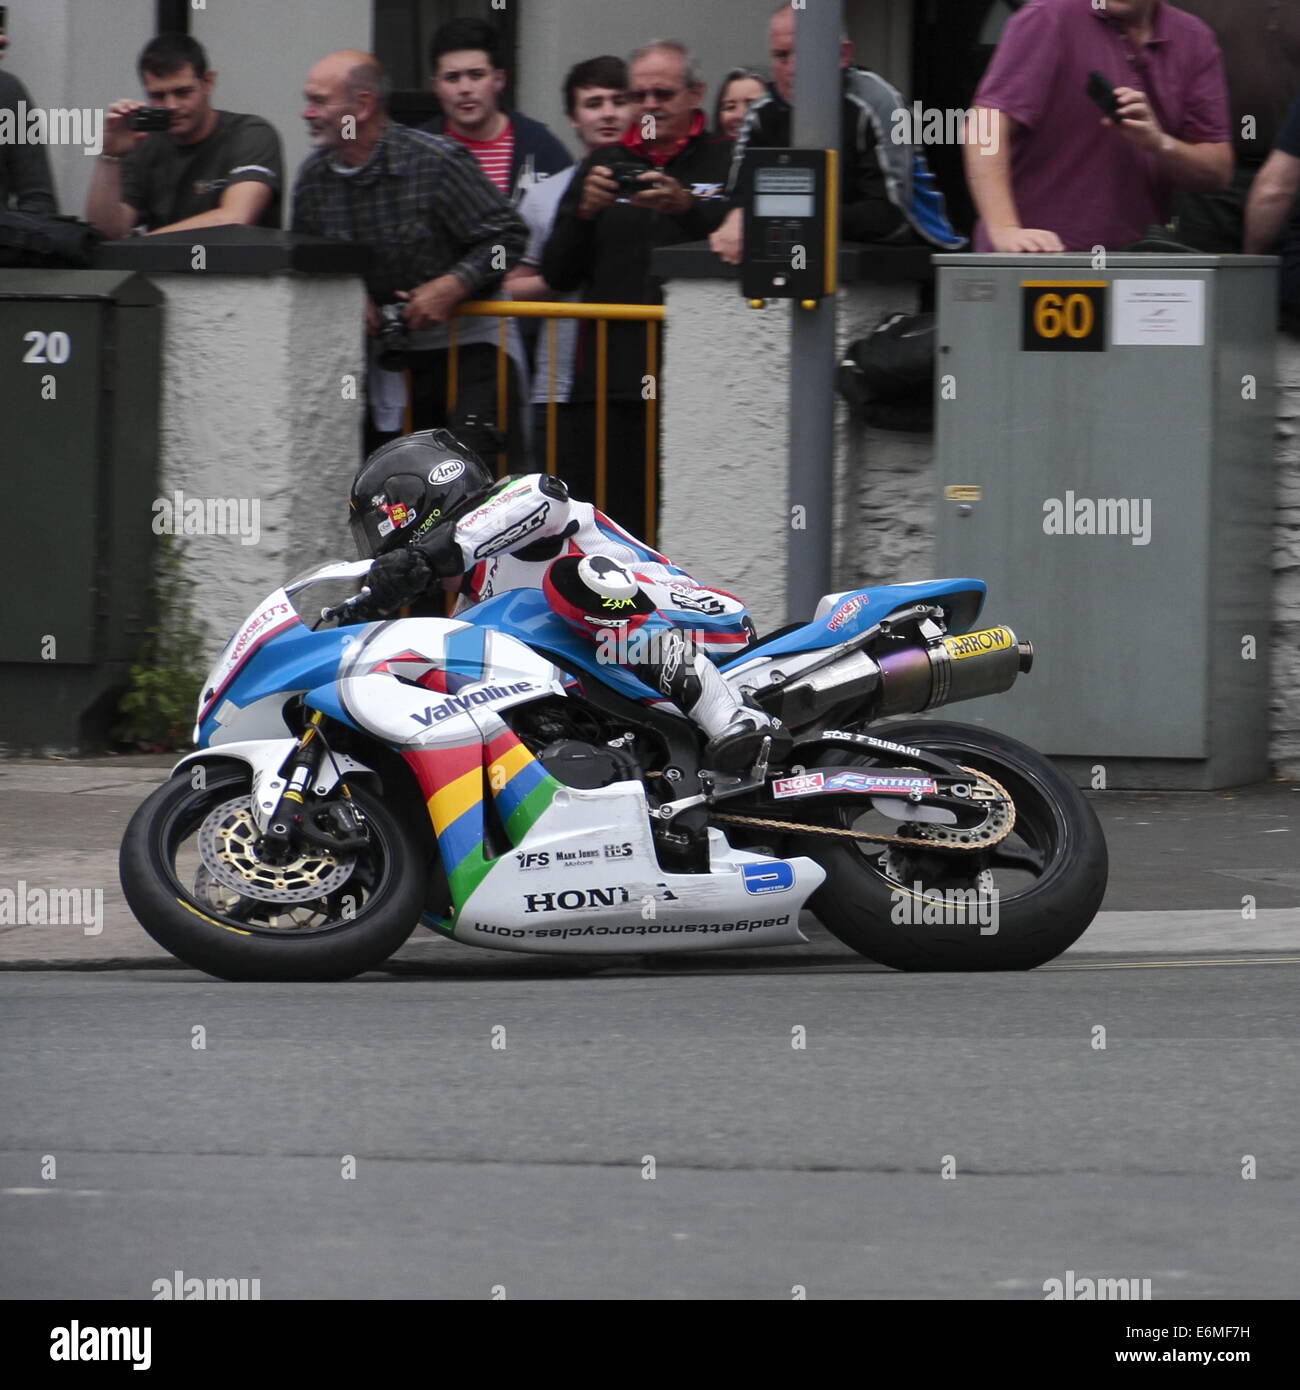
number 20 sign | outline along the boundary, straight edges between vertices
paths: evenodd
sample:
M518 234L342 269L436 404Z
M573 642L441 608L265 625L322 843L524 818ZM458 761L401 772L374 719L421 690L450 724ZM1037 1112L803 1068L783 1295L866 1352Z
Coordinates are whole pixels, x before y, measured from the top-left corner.
M1107 281L1101 280L1054 281L1022 280L1022 351L1104 351L1106 338L1105 326Z

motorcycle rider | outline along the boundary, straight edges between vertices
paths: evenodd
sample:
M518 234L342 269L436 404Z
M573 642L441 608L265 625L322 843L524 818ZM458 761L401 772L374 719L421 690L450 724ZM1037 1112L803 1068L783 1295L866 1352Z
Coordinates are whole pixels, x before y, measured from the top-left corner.
M709 738L703 762L711 770L736 775L753 767L770 737L769 763L778 764L788 755L793 739L779 721L739 700L709 657L735 655L753 640L754 629L742 603L732 595L705 587L587 503L571 497L561 479L544 474L514 475L495 481L475 452L449 429L424 430L384 444L364 462L354 481L349 501L349 523L361 557L374 559L367 578L371 609L383 615L444 588L460 592L454 615L495 594L521 588L539 588L559 617L594 643L617 639L620 663L687 713Z

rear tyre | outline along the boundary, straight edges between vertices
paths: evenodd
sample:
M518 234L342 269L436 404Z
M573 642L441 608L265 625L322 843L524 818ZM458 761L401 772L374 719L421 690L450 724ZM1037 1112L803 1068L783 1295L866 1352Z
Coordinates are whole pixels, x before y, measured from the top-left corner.
M150 937L187 964L227 980L344 980L382 963L407 940L420 918L426 886L421 853L410 833L377 796L352 787L353 802L365 818L369 844L354 854L340 857L308 849L285 870L262 869L246 803L252 787L248 769L207 769L206 786L194 788L188 769L145 799L127 827L119 857L120 878L128 904ZM275 901L238 891L222 880L229 855L250 874L252 887L282 881L292 886L294 900Z
M915 849L818 837L801 837L798 851L815 859L826 870L826 881L808 904L831 933L860 954L898 970L966 971L1031 969L1054 958L1076 941L1093 919L1104 896L1108 872L1107 846L1097 817L1081 792L1037 752L1006 736L974 726L922 721L874 730L882 737L939 753L957 763L988 774L1006 788L1016 806L1016 823L1009 837L990 849L974 852ZM903 834L901 826L848 807L834 811L834 825ZM873 766L882 760L837 748L819 753L818 765Z

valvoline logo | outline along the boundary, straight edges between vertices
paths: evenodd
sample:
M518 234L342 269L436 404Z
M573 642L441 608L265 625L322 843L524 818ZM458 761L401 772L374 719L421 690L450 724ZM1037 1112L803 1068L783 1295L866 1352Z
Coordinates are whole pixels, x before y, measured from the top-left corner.
M743 883L747 892L754 895L786 891L794 885L795 877L793 867L784 861L767 861L758 863L746 863L741 866Z

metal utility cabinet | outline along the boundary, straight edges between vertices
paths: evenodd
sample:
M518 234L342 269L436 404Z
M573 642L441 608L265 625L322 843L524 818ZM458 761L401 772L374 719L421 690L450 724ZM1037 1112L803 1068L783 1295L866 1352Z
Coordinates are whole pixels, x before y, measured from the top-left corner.
M936 449L938 573L982 576L990 587L984 618L1005 622L1036 643L1036 665L1007 695L965 704L952 716L997 728L1055 756L1085 785L1211 789L1266 777L1271 583L1276 260L1270 257L1113 254L1098 268L1092 256L937 255L938 328Z
M114 709L151 616L152 502L156 493L162 294L148 282L131 272L0 270L0 471L6 494L0 513L0 570L4 577L4 602L0 606L0 744L9 749L76 751L102 747L114 720Z

